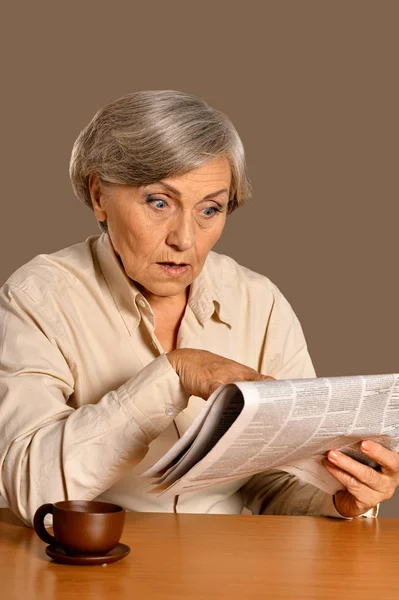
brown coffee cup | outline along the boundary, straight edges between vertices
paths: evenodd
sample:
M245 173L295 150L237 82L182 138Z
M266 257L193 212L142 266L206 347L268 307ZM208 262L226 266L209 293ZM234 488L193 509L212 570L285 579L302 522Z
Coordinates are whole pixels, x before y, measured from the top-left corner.
M108 553L118 544L123 530L125 518L125 509L118 505L104 502L72 500L41 505L37 510L34 517L34 528L38 536L45 542L49 544L58 544L70 555L99 555ZM44 519L47 514L53 514L53 525L54 537L47 531L44 525Z

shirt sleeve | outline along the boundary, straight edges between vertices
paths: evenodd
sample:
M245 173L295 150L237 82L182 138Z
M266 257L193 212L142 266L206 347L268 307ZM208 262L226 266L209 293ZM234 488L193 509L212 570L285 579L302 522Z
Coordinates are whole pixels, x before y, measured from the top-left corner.
M274 515L331 516L329 517L343 518L335 508L332 496L288 473L275 469L254 475L242 489L244 504L253 514Z
M253 514L268 514L322 516L345 518L336 510L332 495L327 493L289 473L277 470L271 470L253 476L242 488L244 504ZM316 376L301 325L291 306L279 290L273 285L275 300L267 329L263 351L260 372L270 375L277 379L312 378ZM376 517L378 513L378 506L360 516L369 517Z
M53 321L21 290L13 286L4 286L0 292L0 492L11 509L29 526L32 522L35 511L41 504L66 499L92 499L110 487L146 455L149 443L166 429L178 413L186 407L189 398L164 353L118 389L108 392L95 404L88 404L75 409L68 405L68 399L74 394L74 370L60 348L56 317Z
M333 496L304 481L289 473L273 469L253 476L242 489L244 504L253 514L276 515L322 516L352 520L341 515L335 508ZM378 505L360 516L375 518L378 513Z

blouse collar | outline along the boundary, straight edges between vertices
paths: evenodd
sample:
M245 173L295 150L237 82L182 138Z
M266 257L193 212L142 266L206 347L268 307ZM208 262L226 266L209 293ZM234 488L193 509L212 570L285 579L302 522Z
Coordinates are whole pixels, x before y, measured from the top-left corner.
M147 301L134 283L127 275L113 247L108 233L104 232L94 241L94 249L99 265L112 296L129 332L133 333L139 324L141 317L139 306L145 306ZM202 270L191 286L188 303L194 314L202 326L215 312L219 320L231 326L231 315L225 300L225 295L223 287L224 283L229 284L223 276L223 272L212 273L213 269L209 269L212 256L208 256ZM215 255L211 251L210 255Z

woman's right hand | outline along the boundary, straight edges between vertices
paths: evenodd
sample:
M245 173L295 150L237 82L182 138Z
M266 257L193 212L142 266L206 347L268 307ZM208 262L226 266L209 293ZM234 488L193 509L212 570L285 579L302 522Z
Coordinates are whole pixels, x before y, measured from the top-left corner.
M263 375L251 368L237 362L207 351L194 349L180 349L167 353L167 358L178 375L185 390L188 394L206 399L220 386L224 384L240 381L256 381L274 379L271 377Z

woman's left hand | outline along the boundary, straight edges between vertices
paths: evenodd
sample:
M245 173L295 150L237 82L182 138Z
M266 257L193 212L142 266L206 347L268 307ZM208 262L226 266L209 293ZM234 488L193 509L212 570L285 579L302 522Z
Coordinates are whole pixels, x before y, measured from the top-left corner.
M387 449L377 443L365 440L361 445L362 452L381 466L381 470L378 471L355 460L338 451L333 450L328 453L328 459L323 462L329 473L337 479L346 489L338 491L334 496L334 502L337 510L343 517L358 517L381 502L392 497L399 483L399 455L395 452Z

